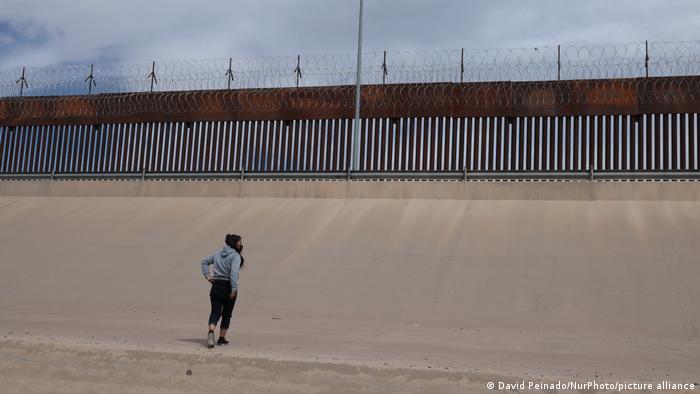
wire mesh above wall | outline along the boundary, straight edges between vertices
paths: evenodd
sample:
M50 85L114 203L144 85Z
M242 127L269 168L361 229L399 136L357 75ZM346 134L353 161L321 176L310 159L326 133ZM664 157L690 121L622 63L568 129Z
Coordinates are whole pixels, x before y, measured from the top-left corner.
M363 54L362 84L390 84L463 82L534 81L625 78L700 75L700 41L680 42L642 42L589 46L562 45L525 48L475 50L452 49L442 50L372 52ZM308 55L252 58L229 58L160 62L126 65L82 65L51 67L20 67L0 72L0 97L67 95L84 95L90 93L112 93L233 89L250 89L352 85L355 81L356 59L354 54Z

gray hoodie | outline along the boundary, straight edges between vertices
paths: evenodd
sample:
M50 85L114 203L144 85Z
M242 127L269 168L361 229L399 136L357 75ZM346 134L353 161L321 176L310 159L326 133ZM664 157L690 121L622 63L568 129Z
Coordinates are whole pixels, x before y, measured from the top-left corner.
M237 289L238 279L241 261L241 256L236 250L227 245L225 245L221 250L204 259L201 264L202 268L202 272L205 278L210 277L209 266L213 264L213 274L212 278L216 280L231 280L232 291Z

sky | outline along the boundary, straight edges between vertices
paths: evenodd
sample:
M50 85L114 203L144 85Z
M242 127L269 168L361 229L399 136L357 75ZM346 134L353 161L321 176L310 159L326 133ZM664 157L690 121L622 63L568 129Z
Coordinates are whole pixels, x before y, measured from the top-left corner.
M174 60L292 55L297 54L335 54L354 53L357 48L357 21L359 0L308 0L200 1L86 0L0 0L0 71L18 67L75 64L127 64ZM644 41L687 41L700 39L700 0L444 0L365 0L364 46L366 51L469 48L474 49L528 47L562 44L593 44Z

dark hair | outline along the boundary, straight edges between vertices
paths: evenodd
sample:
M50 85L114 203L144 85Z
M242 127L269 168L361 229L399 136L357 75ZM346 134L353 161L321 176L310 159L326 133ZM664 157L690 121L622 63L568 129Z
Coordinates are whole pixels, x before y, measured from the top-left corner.
M242 249L240 251L236 246L237 242L243 239L242 238L242 237L238 235L234 234L227 234L225 238L225 244L237 251L241 256L241 263L240 267L243 268L244 266L244 259L241 253Z

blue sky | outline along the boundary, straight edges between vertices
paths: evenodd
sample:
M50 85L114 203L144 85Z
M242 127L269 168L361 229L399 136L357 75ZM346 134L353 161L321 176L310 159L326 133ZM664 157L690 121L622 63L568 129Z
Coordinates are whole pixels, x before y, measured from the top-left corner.
M353 53L356 47L357 0L349 0L161 1L132 1L67 0L63 1L4 0L0 17L0 70L30 65L37 66L61 64L118 63L145 63L151 60L169 60L327 53ZM536 1L508 0L366 0L365 48L369 51L388 49L485 48L529 47L542 45L611 43L650 40L700 40L700 0L592 0L582 1L540 0Z

